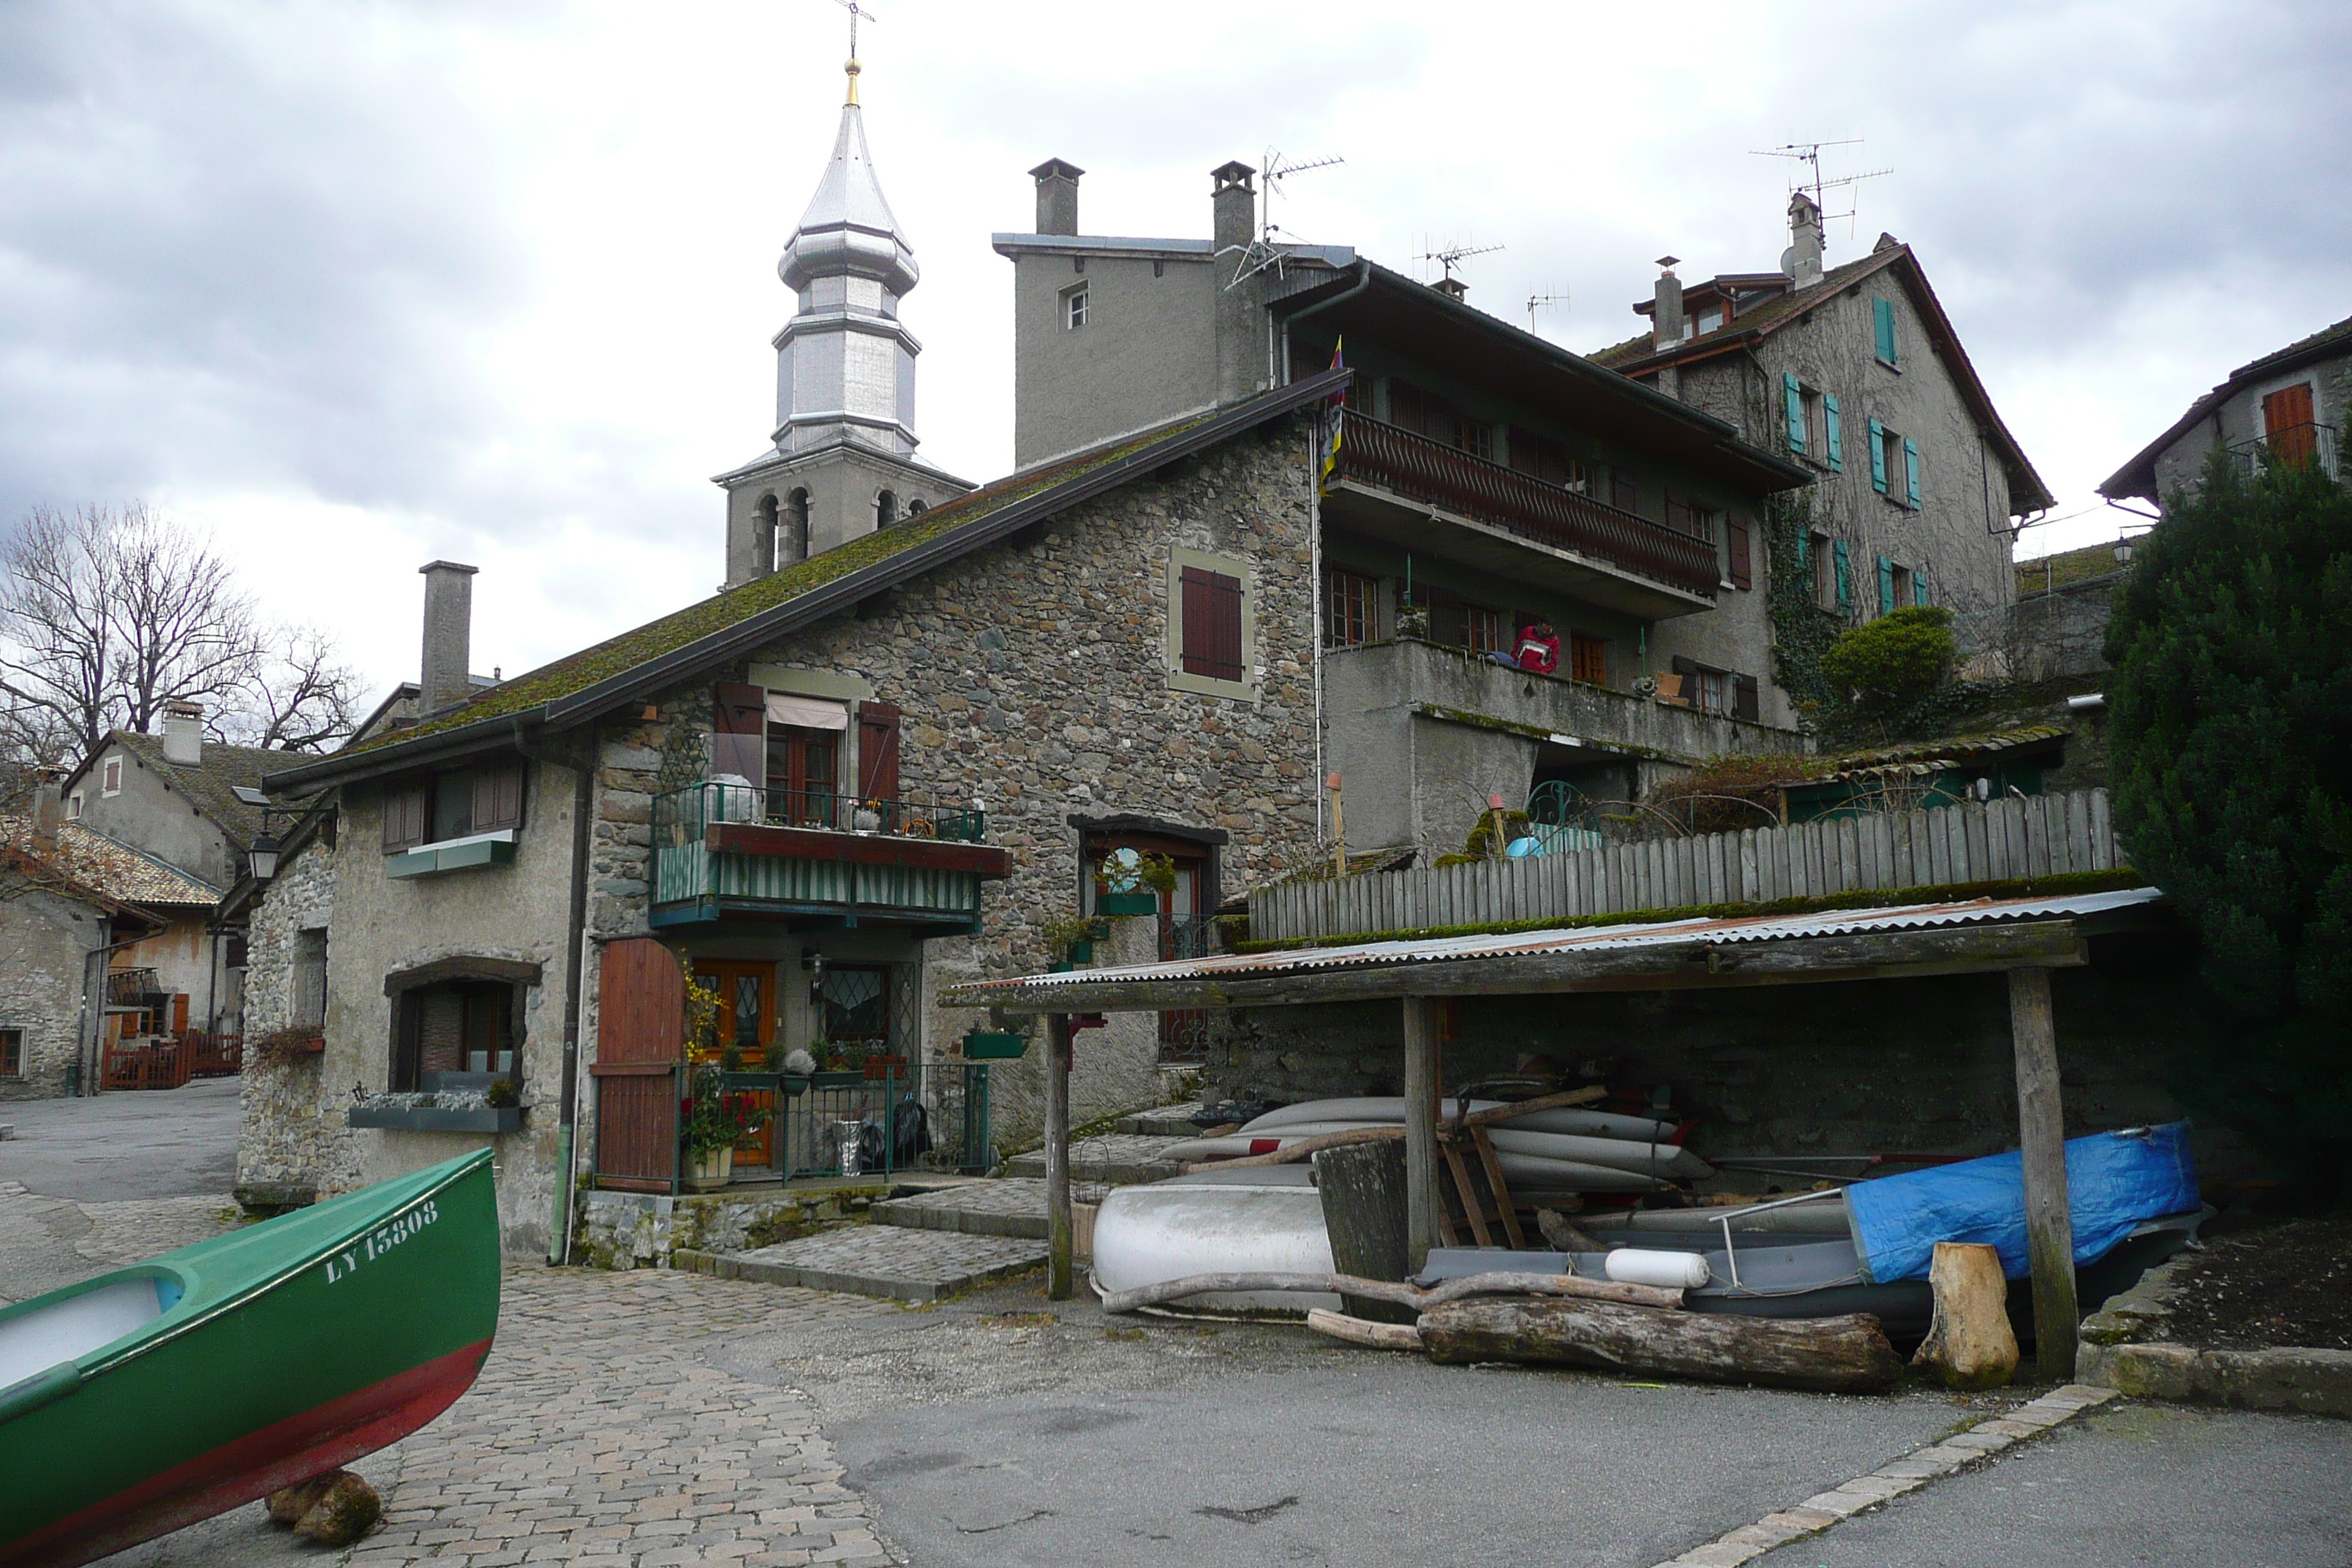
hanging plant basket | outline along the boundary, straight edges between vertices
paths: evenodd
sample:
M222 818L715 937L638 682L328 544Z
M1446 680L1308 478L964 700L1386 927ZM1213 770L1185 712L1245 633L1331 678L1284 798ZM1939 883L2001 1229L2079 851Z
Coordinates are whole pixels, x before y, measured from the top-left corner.
M991 1060L1015 1059L1025 1056L1029 1039L1024 1034L1013 1032L973 1030L962 1037L963 1054L967 1060Z
M1127 916L1156 914L1160 906L1158 894L1148 889L1125 892L1104 892L1097 895L1096 901L1097 912L1107 916Z

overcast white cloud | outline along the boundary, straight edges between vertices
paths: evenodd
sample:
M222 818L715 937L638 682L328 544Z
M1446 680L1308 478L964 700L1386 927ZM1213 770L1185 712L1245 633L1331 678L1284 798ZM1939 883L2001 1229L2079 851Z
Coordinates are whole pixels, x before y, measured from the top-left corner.
M831 143L845 18L828 0L688 0L685 4L19 0L0 9L0 520L35 504L144 498L215 528L278 611L331 624L379 685L411 672L422 560L477 562L477 662L516 670L708 592L720 567L720 500L706 478L760 451L773 412L770 337L790 310L772 263ZM1863 185L1851 235L1832 225L1832 260L1863 251L1882 228L1916 245L2003 412L2070 514L2093 506L2091 488L2233 365L2352 312L2352 8L2336 5L1917 4L1854 14L1755 5L1650 7L1493 4L1470 11L1362 0L1340 11L1219 3L1143 9L884 0L864 47L868 130L881 176L925 269L906 315L924 342L919 423L934 461L978 480L1010 463L1009 270L986 237L1029 225L1028 166L1056 154L1087 168L1081 213L1089 232L1205 234L1209 167L1273 147L1348 162L1291 181L1276 221L1408 269L1432 239L1506 246L1469 265L1473 301L1521 321L1529 294L1570 295L1537 319L1546 335L1587 351L1631 334L1660 253L1683 256L1685 277L1777 264L1787 168L1749 151L1801 139L1867 138L1832 157L1894 173ZM2095 511L2028 536L2028 550L2112 535L2114 514Z

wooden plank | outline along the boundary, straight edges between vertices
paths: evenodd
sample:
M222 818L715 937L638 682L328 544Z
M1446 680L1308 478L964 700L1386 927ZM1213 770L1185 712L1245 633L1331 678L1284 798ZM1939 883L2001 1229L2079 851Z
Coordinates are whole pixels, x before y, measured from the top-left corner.
M2034 1304L2037 1372L2045 1379L2070 1382L2075 1368L2078 1326L2061 1084L2047 970L2028 967L2011 971L2009 982L2029 1251Z
M1846 818L1837 824L1837 862L1833 880L1829 889L1833 894L1861 888L1860 841L1859 824L1854 818Z
M1968 881L1991 879L1995 874L1990 855L1990 840L1985 806L1979 803L1970 802L1958 808L1966 849L1966 864L1958 868L1958 880Z
M1419 1272L1436 1237L1440 1207L1436 1186L1436 1100L1441 1089L1437 1078L1438 1005L1425 996L1408 994L1402 999L1406 1136L1407 1246L1410 1272Z
M2023 821L2028 875L2044 877L2051 873L2053 864L2053 851L2046 797L2030 797L2019 803Z
M1484 1126L1471 1126L1468 1131L1469 1139L1477 1154L1507 1238L1513 1250L1525 1250L1527 1241L1517 1218L1516 1208L1487 1131Z
M2093 843L2093 869L2111 869L2126 863L2125 847L2118 843L2115 836L2108 793L2104 787L2091 791L2090 811Z
M2070 847L2070 871L2087 871L2095 868L2089 797L2085 792L2068 792L2063 797Z
M1495 1244L1486 1224L1485 1205L1472 1186L1468 1171L1458 1149L1454 1142L1448 1142L1442 1145L1443 1156L1452 1175L1454 1193L1476 1247L1490 1247Z

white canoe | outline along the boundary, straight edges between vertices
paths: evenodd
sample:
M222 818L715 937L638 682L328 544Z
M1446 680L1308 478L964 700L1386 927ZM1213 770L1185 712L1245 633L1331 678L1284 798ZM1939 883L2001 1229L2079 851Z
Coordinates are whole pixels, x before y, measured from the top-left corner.
M1243 1126L1241 1132L1263 1135L1277 1129L1287 1133L1305 1124L1333 1130L1353 1125L1402 1125L1404 1102L1401 1097L1360 1097L1301 1102L1275 1110ZM1510 1119L1505 1125L1516 1130L1613 1138L1643 1142L1668 1141L1675 1131L1675 1123L1574 1107L1557 1107ZM1503 1102L1473 1099L1468 1104L1473 1110L1500 1108ZM1446 1116L1460 1114L1461 1101L1448 1098L1442 1109Z
M1229 1271L1329 1273L1334 1267L1318 1194L1304 1164L1212 1173L1114 1189L1104 1198L1094 1225L1093 1275L1097 1289L1107 1293L1202 1273ZM1303 1313L1312 1307L1340 1309L1340 1298L1330 1293L1224 1292L1189 1298L1183 1306L1214 1310L1273 1310Z
M1489 1129L1489 1138L1499 1153L1538 1158L1549 1163L1566 1163L1651 1177L1704 1177L1713 1173L1712 1168L1696 1155L1675 1145L1548 1132L1522 1131L1507 1126ZM1240 1133L1186 1141L1161 1150L1160 1159L1187 1163L1231 1159L1271 1152L1335 1131L1354 1131L1354 1126L1304 1123L1255 1134ZM1593 1185L1592 1191L1650 1191L1659 1183L1645 1181L1637 1184Z

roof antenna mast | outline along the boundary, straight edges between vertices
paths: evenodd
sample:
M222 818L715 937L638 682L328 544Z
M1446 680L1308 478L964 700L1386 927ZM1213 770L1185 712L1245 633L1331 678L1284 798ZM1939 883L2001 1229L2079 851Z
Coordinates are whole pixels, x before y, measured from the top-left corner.
M1500 251L1507 247L1501 244L1478 246L1472 242L1423 251L1414 256L1417 261L1438 261L1444 268L1444 277L1430 285L1457 300L1466 292L1466 286L1454 278L1455 268L1463 262L1475 256Z
M1557 307L1565 310L1570 307L1570 294L1565 289L1559 291L1530 295L1526 302L1529 321L1529 331L1531 335L1537 332L1537 314L1539 309Z
M1259 172L1260 182L1258 237L1252 242L1232 279L1224 287L1232 288L1249 277L1272 268L1280 277L1285 253L1278 247L1276 236L1286 232L1271 220L1271 202L1280 193L1281 181L1288 175L1345 163L1344 157L1337 155L1293 160L1270 146L1265 151Z
M1826 189L1853 187L1859 182L1894 173L1892 167L1825 180L1821 171L1821 153L1826 147L1864 144L1864 138L1837 141L1791 143L1767 150L1751 150L1750 155L1780 157L1802 163L1809 177L1798 179L1790 188L1808 192L1817 208L1822 210L1824 225L1836 218L1849 219L1849 238L1853 234L1851 222L1858 211L1858 204L1843 214L1827 214L1822 196Z

